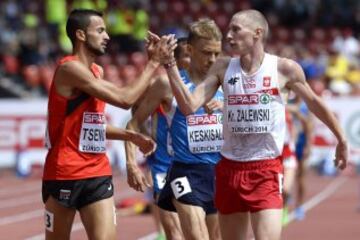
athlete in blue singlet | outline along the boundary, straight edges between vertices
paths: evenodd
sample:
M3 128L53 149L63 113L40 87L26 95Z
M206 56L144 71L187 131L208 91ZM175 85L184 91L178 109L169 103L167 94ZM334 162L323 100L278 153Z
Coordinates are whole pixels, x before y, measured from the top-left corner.
M220 239L220 235L216 212L214 205L215 171L215 164L220 160L220 156L219 152L223 143L222 128L222 114L220 110L222 105L223 95L219 90L216 95L207 105L202 107L193 114L186 117L176 106L177 105L175 99L172 105L175 109L173 117L168 120L170 123L170 130L174 155L173 163L168 172L165 185L159 196L158 205L165 210L176 211L179 216L182 229L185 239ZM221 51L221 32L213 21L207 19L203 19L191 24L188 39L191 58L191 64L188 74L185 70L180 73L183 81L188 87L192 91L205 75Z

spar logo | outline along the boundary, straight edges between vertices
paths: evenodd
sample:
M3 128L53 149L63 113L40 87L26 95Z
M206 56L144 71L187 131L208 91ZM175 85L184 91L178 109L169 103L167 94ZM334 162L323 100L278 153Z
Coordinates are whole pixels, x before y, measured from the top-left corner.
M46 116L38 116L26 115L24 116L0 116L0 150L9 149L17 150L21 150L31 148L43 148L44 144L44 138L46 126Z
M268 104L270 102L271 98L269 94L264 93L264 95L263 93L260 97L260 102L263 104Z
M223 118L222 114L213 114L209 115L205 114L206 115L191 115L187 117L187 124L188 126L205 125L221 124L223 122Z
M231 105L254 105L259 103L259 95L257 94L241 94L239 95L229 95L228 98L228 104Z
M86 112L85 114L84 112L84 121L85 123L96 124L105 124L106 122L106 118L104 114L98 113L90 113Z
M360 147L360 112L354 112L349 118L345 126L346 126L346 133L349 138L350 143L355 146L358 147Z

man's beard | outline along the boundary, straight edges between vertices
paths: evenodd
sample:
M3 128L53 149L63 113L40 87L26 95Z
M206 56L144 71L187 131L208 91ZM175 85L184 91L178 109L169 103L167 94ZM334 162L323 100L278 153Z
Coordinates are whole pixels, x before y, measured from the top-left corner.
M100 49L96 48L87 41L85 43L88 50L92 53L97 56L101 56L105 54L105 51L103 51Z

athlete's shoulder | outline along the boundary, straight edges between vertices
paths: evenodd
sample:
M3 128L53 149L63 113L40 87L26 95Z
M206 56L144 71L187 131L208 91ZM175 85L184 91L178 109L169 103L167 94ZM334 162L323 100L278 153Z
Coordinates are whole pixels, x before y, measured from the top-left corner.
M58 72L60 73L64 73L71 74L71 73L75 74L82 71L87 70L87 69L84 64L79 61L68 61L63 63L58 66Z
M99 73L99 76L102 78L104 78L104 71L103 67L95 63L93 63L93 65Z
M214 76L215 76L222 82L224 76L230 62L231 58L232 57L226 56L219 56L216 61L212 66L209 71L209 74L207 75Z
M302 70L301 66L295 61L291 59L288 58L278 57L278 69L282 74L287 75L295 73Z
M231 57L229 56L221 56L217 58L216 64L220 67L227 67L227 66L229 63L231 59Z

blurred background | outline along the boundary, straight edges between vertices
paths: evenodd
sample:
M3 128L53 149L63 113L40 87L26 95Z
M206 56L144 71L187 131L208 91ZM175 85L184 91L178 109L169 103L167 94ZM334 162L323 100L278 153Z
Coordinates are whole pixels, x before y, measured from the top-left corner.
M356 174L360 168L360 1L355 0L193 0L37 0L1 0L0 5L0 167L0 180L6 170L13 176L24 178L34 175L41 176L41 167L44 161L46 151L43 146L46 123L47 96L57 62L62 56L71 54L71 44L66 35L65 27L68 13L75 8L97 9L104 12L108 32L111 38L106 55L99 57L97 63L104 67L105 79L120 85L128 84L140 74L148 60L144 48L144 40L149 30L159 34L175 33L177 37L186 37L188 24L202 17L207 17L215 20L225 36L230 17L239 10L254 8L262 12L268 20L270 27L270 34L266 48L267 52L294 59L302 66L309 84L318 95L322 97L339 119L350 143L350 174ZM319 122L315 120L311 138L313 143L307 165L315 169L318 175L334 176L340 175L332 165L336 138ZM109 143L109 154L113 165L123 171L125 159L122 143ZM116 125L124 127L130 116L130 112L108 106L108 118ZM224 54L232 54L224 40Z
M202 17L208 17L214 19L225 35L231 15L241 9L254 8L265 14L270 24L270 36L266 51L296 59L303 67L307 78L320 95L324 90L336 96L359 96L359 62L360 2L356 0L275 0L271 1L259 0L229 0L225 1L205 0L200 1L172 0L124 0L120 1L110 0L39 0L35 1L19 0L3 0L0 4L0 55L1 59L0 68L0 98L33 98L46 97L57 60L65 54L71 54L71 44L66 35L65 28L68 11L74 8L85 8L96 9L104 12L111 43L108 49L108 54L98 59L99 63L105 68L106 79L121 84L126 84L137 76L146 62L146 55L144 55L144 39L149 29L160 34L175 33L177 37L186 36L186 28L189 23ZM224 44L224 52L229 54L228 47Z

